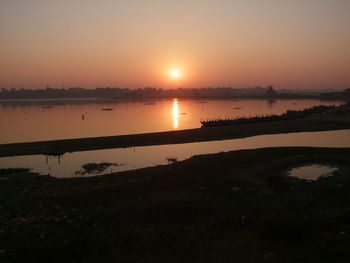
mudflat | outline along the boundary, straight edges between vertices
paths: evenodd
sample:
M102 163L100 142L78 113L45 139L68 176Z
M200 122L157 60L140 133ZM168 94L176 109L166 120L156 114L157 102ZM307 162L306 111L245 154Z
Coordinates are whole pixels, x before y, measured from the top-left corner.
M237 151L192 157L188 160L167 165L95 177L60 179L34 174L24 170L0 170L0 227L0 262L7 262L348 262L350 258L350 176L350 149L330 148L284 147ZM312 181L302 180L288 176L286 171L297 166L314 163L335 166L339 169L331 176Z

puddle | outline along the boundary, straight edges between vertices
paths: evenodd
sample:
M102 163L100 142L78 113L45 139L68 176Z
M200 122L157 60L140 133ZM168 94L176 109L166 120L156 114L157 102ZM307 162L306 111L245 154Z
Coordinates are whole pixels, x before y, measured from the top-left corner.
M304 179L314 181L322 177L332 176L332 174L340 168L337 167L325 165L313 164L312 165L308 165L296 167L288 171L288 175L294 177L301 179Z

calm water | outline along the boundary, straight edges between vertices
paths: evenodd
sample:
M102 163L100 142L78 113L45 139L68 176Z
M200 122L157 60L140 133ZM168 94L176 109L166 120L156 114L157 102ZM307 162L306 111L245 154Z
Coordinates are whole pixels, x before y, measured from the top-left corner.
M0 168L16 168L20 167L27 168L32 168L37 172L44 174L50 174L58 178L78 176L74 172L81 170L82 165L88 163L93 163L106 162L122 164L123 165L110 168L105 172L128 170L164 164L168 163L167 158L177 158L177 160L183 160L194 155L220 152L243 149L251 149L267 147L296 146L340 147L350 147L350 130L337 130L339 131L309 132L258 136L240 139L206 142L168 145L138 147L132 148L112 149L70 153L65 154L59 158L55 157L48 157L41 155L10 157L0 158Z
M296 177L300 179L304 179L314 181L321 177L326 177L332 175L336 170L337 172L338 168L325 165L314 164L312 165L307 165L299 167L294 168L290 171L288 173L289 177L290 176Z
M265 100L199 100L166 99L162 100L130 101L108 103L99 101L84 101L79 103L71 101L41 101L36 103L30 102L23 103L17 102L0 102L0 143L22 142L44 140L89 137L115 135L151 132L193 128L200 127L200 120L209 118L243 116L251 116L259 114L280 114L289 109L302 109L318 105L338 105L342 102L336 101L302 100L277 100L273 102Z

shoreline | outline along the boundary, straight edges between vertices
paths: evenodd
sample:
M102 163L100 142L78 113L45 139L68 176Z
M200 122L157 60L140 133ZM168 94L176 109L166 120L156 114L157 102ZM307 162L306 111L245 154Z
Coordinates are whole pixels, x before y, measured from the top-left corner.
M264 135L284 133L301 132L326 131L333 130L350 129L350 106L340 106L323 113L317 113L298 119L275 121L270 121L254 123L238 124L230 126L212 127L205 127L193 129L150 133L111 136L56 140L18 143L0 144L0 157L43 154L52 155L60 155L69 152L96 150L145 146L188 143L210 141L243 138L260 135Z

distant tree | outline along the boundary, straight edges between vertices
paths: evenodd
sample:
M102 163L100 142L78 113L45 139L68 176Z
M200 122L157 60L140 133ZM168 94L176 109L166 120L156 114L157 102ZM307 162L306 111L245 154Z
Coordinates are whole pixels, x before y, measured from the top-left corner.
M271 97L275 97L277 95L277 91L274 89L272 85L271 85L267 87L266 96Z

